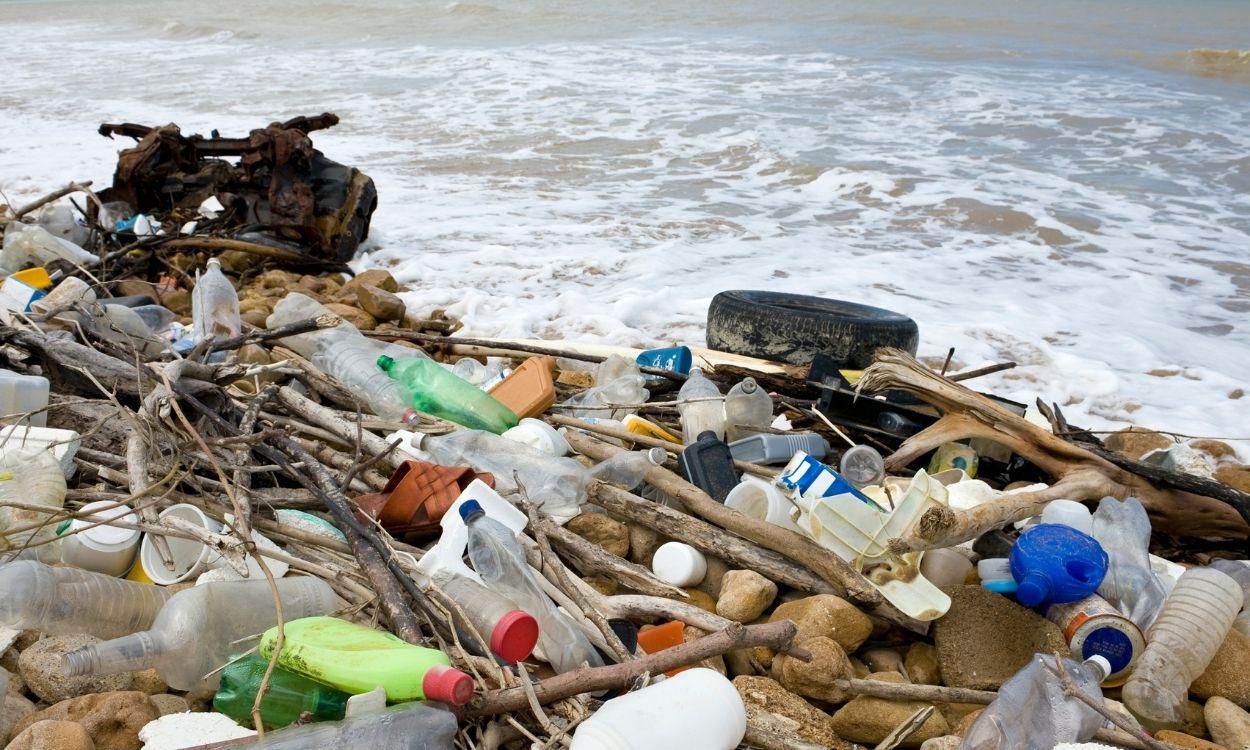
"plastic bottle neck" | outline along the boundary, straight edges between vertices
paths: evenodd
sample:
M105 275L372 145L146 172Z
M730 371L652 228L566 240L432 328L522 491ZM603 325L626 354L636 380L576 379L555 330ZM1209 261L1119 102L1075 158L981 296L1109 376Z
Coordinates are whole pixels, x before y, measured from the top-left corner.
M94 674L110 674L129 671L139 671L150 667L165 652L158 636L151 631L145 631L82 648L64 655L64 671L67 676L82 676Z

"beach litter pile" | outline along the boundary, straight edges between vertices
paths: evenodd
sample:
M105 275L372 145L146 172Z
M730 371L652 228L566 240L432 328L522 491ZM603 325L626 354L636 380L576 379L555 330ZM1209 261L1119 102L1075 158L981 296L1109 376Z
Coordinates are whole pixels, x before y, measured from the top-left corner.
M133 137L107 190L77 182L29 204L1 207L0 364L0 744L12 749L262 748L680 750L893 747L993 749L1096 745L1140 749L1250 746L1249 470L1228 444L1133 429L1102 436L1068 423L1058 404L1017 404L966 386L1011 362L960 372L915 358L919 329L906 317L863 305L751 291L725 291L710 304L709 347L634 348L465 338L446 314L409 311L403 289L387 271L348 269L378 199L371 179L313 149L310 134L338 121L327 114L272 124L243 138L184 136L176 126L102 125L102 134Z

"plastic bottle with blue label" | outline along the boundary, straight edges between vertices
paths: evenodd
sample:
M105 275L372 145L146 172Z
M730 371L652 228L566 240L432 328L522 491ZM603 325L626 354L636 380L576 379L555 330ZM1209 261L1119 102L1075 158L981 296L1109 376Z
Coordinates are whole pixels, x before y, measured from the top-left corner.
M1108 566L1108 556L1095 539L1068 526L1056 524L1039 524L1022 533L1010 552L1011 572L1018 585L1016 596L1022 604L1032 607L1077 601L1094 593L1105 576Z
M693 360L691 350L685 346L678 346L647 350L640 352L636 358L638 366L669 370L683 375L689 373Z

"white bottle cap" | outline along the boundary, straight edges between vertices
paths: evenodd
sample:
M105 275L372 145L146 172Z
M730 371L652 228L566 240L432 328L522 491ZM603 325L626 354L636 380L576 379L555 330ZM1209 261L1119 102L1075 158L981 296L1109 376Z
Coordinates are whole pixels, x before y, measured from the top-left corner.
M1099 684L1105 681L1112 672L1112 668L1108 659L1101 655L1096 654L1087 658L1083 663L1087 665L1095 665L1101 673L1098 679Z
M1009 558L987 558L978 562L977 567L979 577L983 581L993 581L1010 580L1012 577Z
M679 542L668 542L657 549L652 560L652 570L661 581L674 586L685 587L697 585L705 578L707 568L706 559L703 554L689 545Z

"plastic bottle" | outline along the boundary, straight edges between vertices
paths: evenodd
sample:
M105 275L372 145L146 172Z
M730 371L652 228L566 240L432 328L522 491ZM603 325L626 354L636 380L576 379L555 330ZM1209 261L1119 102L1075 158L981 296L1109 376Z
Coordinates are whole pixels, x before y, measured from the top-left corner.
M277 663L283 667L353 695L366 693L381 685L389 702L429 699L459 705L466 704L473 694L472 678L451 667L450 657L440 651L410 644L389 633L332 617L314 616L285 622L284 639ZM263 634L258 651L262 659L271 657L276 643L277 631L276 625Z
M397 360L387 354L377 358L377 365L393 379L399 382L409 398L409 404L420 411L448 420L472 429L479 429L498 434L516 425L518 421L516 415L488 394L453 374L434 361L420 358Z
M738 691L726 677L710 669L700 667L692 669L609 701L576 728L570 750L657 750L663 748L689 748L701 750L732 750L742 741L746 731L746 711Z
M265 580L212 582L178 592L161 609L149 630L81 648L65 656L66 675L106 674L155 668L166 683L174 689L188 691L198 687L215 688L221 675L214 671L228 660L232 652L244 650L236 641L260 634L276 623L276 612L270 587ZM277 579L276 584L287 620L329 613L343 605L327 583L317 578L302 576Z
M730 389L724 400L724 414L726 439L732 442L761 432L769 427L773 420L773 402L767 391L759 386L753 378L748 377Z
M40 266L59 260L65 260L76 265L84 265L97 262L99 258L70 241L55 236L42 227L14 222L9 225L4 235L3 247L0 251L0 271L7 275L20 270L27 266Z
M1100 595L1127 616L1145 633L1162 607L1167 594L1163 584L1151 568L1148 549L1152 527L1144 508L1136 497L1120 501L1110 497L1102 498L1092 517L1092 535L1108 554L1109 562L1107 573L1097 590Z
M1018 585L1016 596L1024 606L1034 607L1080 600L1095 592L1107 572L1108 556L1093 538L1067 526L1052 524L1039 524L1022 533L1013 547L1010 556L1011 572Z
M583 633L559 611L538 586L525 562L524 553L513 532L505 526L486 515L477 501L468 499L458 510L468 529L468 550L473 566L488 588L510 599L538 621L540 629L539 646L556 673L567 672L585 665L602 666L602 659Z
M705 432L693 443L688 444L679 457L678 463L683 476L690 482L701 489L716 501L723 503L740 481L740 477L734 465L734 460L727 444L720 440L710 430Z
M651 448L651 449L618 453L591 468L589 474L591 478L633 489L644 482L646 470L663 465L667 455L663 448Z
M1007 557L999 558L984 558L977 563L977 571L983 588L1001 594L1014 594L1017 589L1017 584L1011 573L1010 562Z
M420 435L418 449L429 454L438 463L449 466L468 465L480 472L488 472L494 475L497 489L505 493L515 489L514 471L524 485L531 500L546 513L558 519L567 520L578 514L586 496L586 470L572 458L557 458L523 444L481 430L465 430L439 436Z
M221 270L220 261L215 257L207 262L206 272L198 275L192 294L192 316L197 342L205 340L211 336L222 338L239 335L241 328L238 294Z
M147 629L171 594L170 590L73 568L51 566L32 560L19 560L0 566L0 627L38 630L48 635L86 634L105 639L118 637Z
M49 400L50 385L47 378L40 376L24 375L5 369L0 369L0 422L7 424L21 423L39 427L46 427L46 410Z
M1236 580L1242 589L1243 595L1243 608L1234 623L1234 628L1250 637L1250 564L1243 560L1216 559L1208 566L1220 571Z
M47 296L31 303L31 311L42 314L66 308L80 302L88 303L95 302L97 298L94 291L88 283L76 277L68 277L55 286Z
M759 477L744 474L742 480L728 495L725 500L725 505L746 515L794 531L801 532L800 528L792 521L791 514L795 507L794 503L774 484Z
M494 655L510 664L514 664L528 657L537 643L539 635L539 626L534 617L519 608L509 599L466 577L444 570L434 574L433 581L440 589L455 601Z
M45 506L51 510L62 509L67 489L64 474L60 464L50 450L34 448L11 448L0 454L0 533L4 533L8 549L0 555L0 561L11 557L24 548L51 540L56 536L57 521L48 513L6 505L5 501L14 500L30 505Z
M260 718L265 729L276 729L295 723L306 711L313 721L337 721L344 717L349 694L276 666L268 683L268 690L260 703ZM259 657L253 654L231 663L222 670L220 686L213 700L213 708L243 726L253 728L252 707L268 667L268 659Z
M1059 524L1068 526L1087 535L1093 536L1092 516L1088 508L1081 503L1070 500L1061 499L1052 501L1046 505L1040 516L1040 522L1044 524ZM1111 554L1104 544L1104 550Z
M877 450L869 446L860 444L853 446L844 452L839 463L839 472L857 488L861 488L879 483L885 478L885 468L884 459Z
M1059 744L1083 742L1091 739L1103 722L1102 716L1078 698L1066 696L1059 678L1048 669L1056 664L1053 656L1036 654L1027 665L1000 687L996 699L984 709L968 731L960 745L960 750L1050 750ZM1062 665L1080 690L1096 700L1102 698L1100 685L1111 669L1104 658L1095 656L1081 663L1063 658Z
M553 457L563 457L568 455L571 450L567 442L561 433L552 426L541 420L523 416L516 427L511 428L502 434L503 438L521 443Z
M636 363L618 355L611 355L598 365L596 372L596 385L567 400L567 405L582 407L572 409L571 414L576 417L600 417L622 420L627 416L637 412L637 408L627 407L612 409L598 408L612 404L635 404L647 402L649 395Z
M1189 686L1206 668L1225 638L1243 604L1242 592L1237 582L1227 575L1211 568L1195 568L1182 575L1147 633L1147 646L1122 692L1124 705L1150 730L1179 727Z
M89 314L88 326L95 335L128 351L133 350L146 357L156 357L168 349L169 343L158 337L147 325L139 314L129 307L105 301L104 305L99 303L87 306Z
M1083 659L1096 655L1106 658L1112 671L1103 682L1103 686L1118 686L1125 682L1145 648L1145 639L1137 626L1103 598L1095 594L1076 602L1052 605L1046 611L1046 617L1060 628L1069 646L1072 659Z
M412 421L416 412L410 407L410 401L401 384L386 374L377 364L382 349L376 343L357 335L345 335L333 329L330 336L323 339L310 360L315 366L335 379L360 400L377 416L394 421Z
M153 334L161 338L168 338L167 333L171 325L177 318L175 313L162 305L154 304L132 307L132 311L139 317Z
M679 542L672 541L661 545L653 555L651 566L657 578L667 584L680 587L697 586L706 576L707 565L705 556L692 546Z
M729 443L730 450L734 459L764 465L786 463L798 452L804 452L818 459L826 456L829 444L817 433L799 433L797 434L757 434Z
M711 431L719 441L725 438L725 417L723 400L717 386L703 375L702 369L692 368L686 381L678 392L678 400L684 402L679 407L683 431L683 444L692 445L705 431Z
M40 213L38 219L38 224L55 237L68 241L80 247L89 240L90 233L85 223L81 222L75 214L75 210L67 203L57 202L45 206Z
M273 329L296 322L326 315L333 315L332 311L316 300L306 295L292 291L280 300L266 320L266 328ZM302 356L310 359L320 347L322 341L332 338L329 334L336 332L345 336L355 336L363 340L366 338L350 323L344 320L333 328L289 336L279 339L282 345Z
M456 716L452 713L423 702L411 702L392 707L381 713L369 714L334 722L322 722L275 731L254 743L239 746L242 750L454 750L454 740L458 727Z

